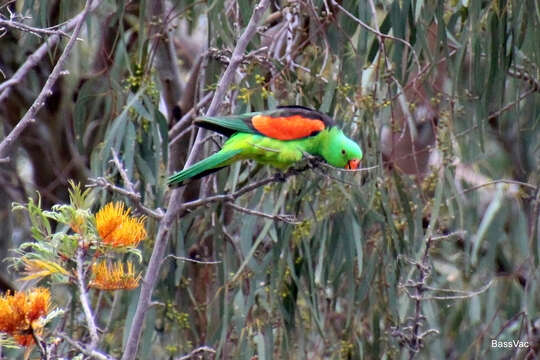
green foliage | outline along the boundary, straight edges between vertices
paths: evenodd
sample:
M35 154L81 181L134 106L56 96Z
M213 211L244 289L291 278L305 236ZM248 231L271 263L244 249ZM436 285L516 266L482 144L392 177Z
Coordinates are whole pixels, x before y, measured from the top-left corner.
M319 1L280 3L282 14L274 7L264 15L269 19L251 42L221 107L221 113L254 111L289 104L308 106L328 113L364 149L363 172L351 173L325 167L309 170L283 182L262 186L234 201L239 206L272 215L290 214L298 221L292 224L240 212L220 202L193 209L173 224L166 253L177 256L163 261L145 326L139 354L157 359L177 358L204 345L214 350L216 359L272 359L483 358L525 358L529 349L492 348L491 339L538 342L540 254L539 224L540 134L540 17L535 0L459 1L387 0L372 1L350 0L337 2ZM28 223L9 214L10 224L25 231L24 239L16 244L18 259L38 259L71 272L74 259L82 237L91 243L98 241L92 207L125 197L104 188L90 192L73 183L69 191L66 173L85 184L88 177L101 177L115 186L127 186L112 158L117 153L140 198L140 205L153 209L170 207L166 181L171 166L181 169L196 134L188 127L176 148L167 146L174 123L160 110L160 97L169 91L153 40L164 34L151 34L149 27L165 22L176 47L183 88L182 117L209 91L214 91L255 5L256 1L165 1L172 11L166 19L149 19L145 5L111 1L104 3L104 16L90 15L87 34L70 59L70 75L58 85L63 99L51 118L39 120L49 137L36 137L60 159L68 151L68 162L46 161L53 175L44 173L30 137L22 141L8 180L18 188L18 202L39 190L37 197L11 209L26 211ZM139 294L131 292L111 297L104 295L93 303L97 323L105 332L98 349L120 357ZM274 174L275 170L244 161L221 171L187 192L200 197L231 192ZM2 71L12 74L36 47L36 39L27 35L0 38ZM21 12L30 14L38 27L57 23L78 12L72 1L57 1L58 15L48 2L20 1ZM55 49L40 71L33 71L11 100L5 120L14 124L42 85ZM139 257L141 267L148 265L160 221L148 220L149 241L141 248L110 257ZM291 49L287 50L287 16L297 16ZM26 161L35 173L30 185L18 184ZM88 335L82 326L71 325L73 338L84 342ZM206 56L198 71L191 50ZM68 282L70 276L59 270L52 282ZM215 152L213 141L206 141L202 156ZM382 38L359 23L359 19L389 37ZM409 138L417 140L415 147L402 146ZM189 87L193 71L196 85ZM65 137L69 150L60 145ZM420 159L427 152L430 162ZM415 150L419 156L408 162Z

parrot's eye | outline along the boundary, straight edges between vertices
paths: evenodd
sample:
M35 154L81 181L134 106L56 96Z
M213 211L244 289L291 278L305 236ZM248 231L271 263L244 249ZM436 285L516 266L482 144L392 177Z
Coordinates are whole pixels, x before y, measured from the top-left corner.
M347 152L343 149L342 148L341 152L344 156L346 153Z

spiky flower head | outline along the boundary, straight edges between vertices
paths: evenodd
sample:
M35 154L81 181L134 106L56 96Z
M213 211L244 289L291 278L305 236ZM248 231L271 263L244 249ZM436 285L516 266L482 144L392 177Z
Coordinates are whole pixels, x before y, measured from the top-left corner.
M90 282L89 286L97 289L110 291L117 290L130 290L138 287L141 276L140 274L135 274L133 263L128 261L125 265L120 261L110 265L103 261L92 265L93 280Z
M26 292L15 292L14 294L8 293L4 296L0 296L0 331L12 335L20 345L27 346L34 342L32 334L40 331L42 327L40 319L48 313L50 308L50 293L48 289L44 288L36 288Z
M96 215L96 224L98 232L104 243L114 247L122 247L131 246L136 247L147 235L144 226L144 216L138 218L130 216L131 208L125 208L124 203L118 202L106 204Z

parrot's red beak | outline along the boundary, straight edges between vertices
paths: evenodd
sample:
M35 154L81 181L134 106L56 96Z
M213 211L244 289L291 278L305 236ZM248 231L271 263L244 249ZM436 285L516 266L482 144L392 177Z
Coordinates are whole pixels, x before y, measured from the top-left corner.
M356 159L350 159L345 167L347 169L354 170L358 169L358 168L360 164L360 160Z

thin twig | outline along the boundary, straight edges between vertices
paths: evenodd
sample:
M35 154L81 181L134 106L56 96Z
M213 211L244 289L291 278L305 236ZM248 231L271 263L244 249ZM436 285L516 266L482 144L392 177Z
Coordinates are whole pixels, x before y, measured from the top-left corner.
M136 309L127 338L122 360L131 360L135 358L143 328L143 324L151 298L153 290L158 278L160 266L164 255L172 225L182 209L183 188L176 188L172 193L169 202L167 211L160 222L154 246L141 289ZM217 113L220 105L223 101L225 94L234 78L234 74L250 41L255 34L257 26L269 4L269 0L262 0L255 7L252 15L243 33L238 40L232 56L231 61L220 80L212 101L206 115L211 117ZM199 155L200 151L199 143L204 137L204 132L200 131L186 163L185 167L191 166Z
M49 357L47 351L47 344L40 339L32 327L31 330L31 335L39 350L41 354L41 358L44 359L49 359Z
M526 82L530 85L532 90L540 92L540 80L537 80L524 69L518 66L514 66L514 67L508 70L508 74L512 77L522 80Z
M81 352L86 355L99 360L114 360L115 358L113 357L88 348L81 344L75 341L63 333L58 333L57 335L71 345L76 348Z
M0 144L0 158L6 157L17 139L28 125L36 121L36 116L39 110L44 106L46 98L48 98L52 93L52 88L58 78L63 70L67 58L77 39L90 8L90 6L93 0L87 0L85 7L77 23L69 41L48 78L40 93L26 113L9 134L4 138ZM0 90L1 88L2 84L0 84Z
M448 198L447 201L455 199L458 195L463 195L467 193L478 189L484 187L501 183L512 184L525 187L535 191L539 188L531 184L519 181L508 179L497 179L499 180L494 180L468 188L462 191L458 194Z
M252 215L283 222L291 224L300 224L301 222L297 220L294 215L282 214L278 214L274 215L242 207L234 203L230 202L226 202L225 205L237 211Z
M85 277L83 267L84 267L83 252L84 251L80 246L77 251L76 260L77 282L79 289L80 294L79 297L86 319L86 321L90 334L91 341L88 345L88 350L92 351L96 346L99 340L97 329L92 312L89 304L87 288L84 282Z
M95 187L100 187L125 196L131 199L136 205L139 210L146 215L156 219L161 219L164 215L162 210L160 209L153 210L145 206L141 202L141 197L139 194L117 186L113 184L102 176L97 178L89 178L89 183L85 186L90 188Z
M142 197L135 189L135 187L128 177L127 172L119 158L114 148L111 149L113 160L119 172L128 191L131 195L130 196L134 201L136 206L143 212L155 218L160 218L164 215L160 209L156 211L150 209L142 204Z
M418 298L416 299L415 306L415 320L412 332L412 336L409 343L411 346L409 354L409 359L413 358L420 348L422 339L419 335L420 325L421 327L420 318L422 316L421 309L421 297L424 290L423 286L424 286L426 279L429 275L428 256L431 243L431 238L429 238L426 243L426 248L422 260L421 265L417 263L417 268L419 271L418 280L418 284L415 289L415 294Z
M272 176L266 178L251 184L247 185L244 187L231 194L224 194L211 196L204 198L181 204L181 210L187 210L192 209L209 203L216 202L227 201L232 202L241 196L255 189L268 184L275 182L282 182L291 176L296 175L308 169L308 167L299 169L291 168L287 172L283 173L277 173Z
M429 286L423 283L422 284L414 282L409 283L401 286L410 298L416 300L454 300L467 299L478 295L484 292L490 288L493 283L493 280L490 280L487 284L483 286L479 289L475 291L467 291L451 289L437 288ZM461 295L435 296L422 296L418 297L415 295L409 293L406 287L410 287L415 288L420 285L422 285L423 290L430 291L439 292L460 293Z
M461 230L463 231L456 231L448 234L442 235L434 236L430 239L433 241L444 240L455 236L459 236L462 237L466 235L467 233L468 232Z
M535 92L536 90L534 87L529 89L518 97L516 100L509 103L498 110L488 115L488 117L484 120L480 121L480 124L486 121L492 120L498 117L503 113L509 110L520 103L524 99ZM465 135L471 132L476 129L481 125L475 124L467 129L455 135L456 137L460 137Z
M214 354L217 352L212 348L208 346L202 346L195 349L188 354L180 357L176 360L186 360L191 359L198 353L202 352L206 352Z
M222 263L222 261L202 261L194 259L181 256L177 256L172 254L168 254L163 260L162 263L169 259L173 259L178 260L195 263L200 264L209 265L213 265Z

